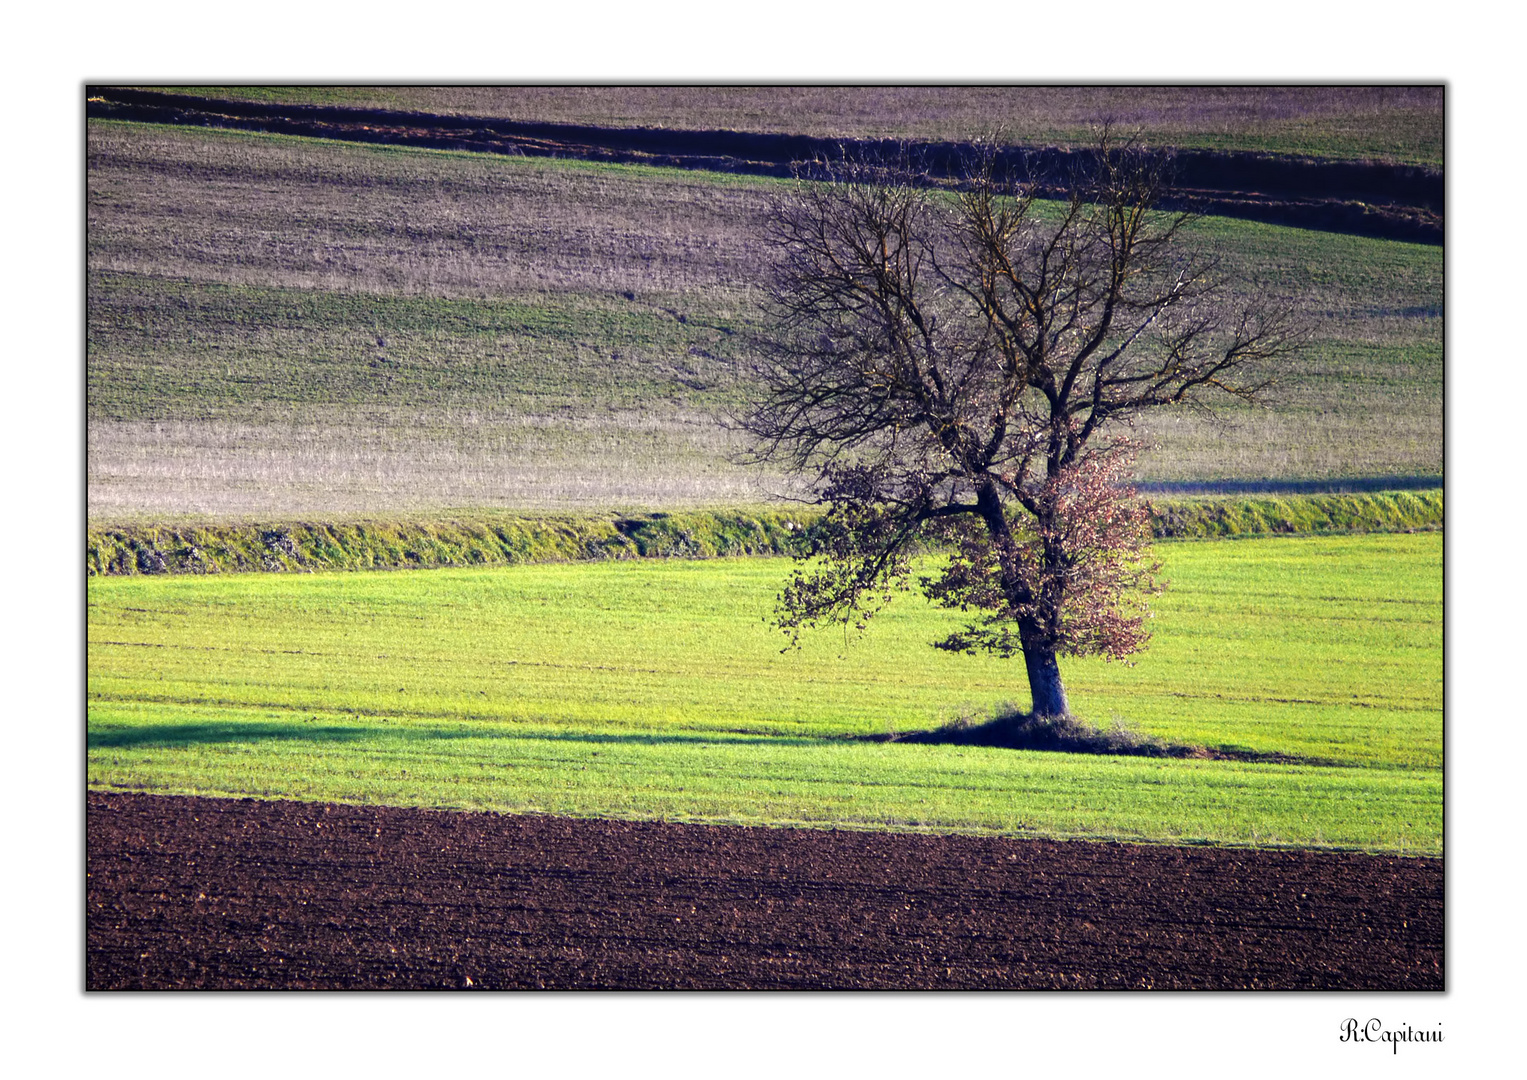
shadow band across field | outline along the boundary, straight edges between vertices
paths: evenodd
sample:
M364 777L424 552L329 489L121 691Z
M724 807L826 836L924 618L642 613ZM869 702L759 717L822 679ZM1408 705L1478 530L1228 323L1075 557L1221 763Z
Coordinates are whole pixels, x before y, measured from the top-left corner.
M1341 494L1435 490L1444 488L1444 478L1439 475L1391 475L1317 480L1292 480L1269 477L1261 479L1198 481L1138 481L1133 485L1136 491L1144 495L1157 494L1162 495L1235 494L1296 495Z
M88 750L188 748L203 745L270 742L309 743L353 743L379 738L424 742L472 739L505 739L597 744L644 745L713 745L718 743L799 747L840 741L965 746L1076 754L1135 756L1337 767L1337 762L1288 754L1176 744L1146 738L1124 729L1096 729L1075 720L1063 722L1006 717L981 724L957 724L926 731L850 736L828 739L734 731L703 734L663 733L590 733L400 725L394 726L310 722L285 724L229 721L170 724L114 725L87 731Z
M86 105L89 118L251 130L357 142L532 157L565 158L788 177L796 162L833 159L849 148L862 155L892 159L909 150L933 176L948 181L961 178L973 147L968 143L810 137L797 134L660 128L624 128L321 105L238 101L123 87L89 86ZM1296 226L1441 245L1443 238L1444 178L1441 169L1376 162L1326 161L1250 152L1181 148L1175 155L1178 194L1163 200L1163 208L1192 208L1207 213ZM1052 146L1014 146L998 152L1002 166L1042 181L1044 198L1059 194L1047 178L1068 173L1079 151Z
M713 734L593 733L436 726L426 727L403 723L396 726L322 723L272 723L231 721L171 724L113 725L87 731L87 749L183 748L198 745L279 741L289 742L344 743L383 738L423 742L476 739L527 740L600 744L651 745L712 745L717 743L786 746L819 745L827 740L806 737L721 731Z

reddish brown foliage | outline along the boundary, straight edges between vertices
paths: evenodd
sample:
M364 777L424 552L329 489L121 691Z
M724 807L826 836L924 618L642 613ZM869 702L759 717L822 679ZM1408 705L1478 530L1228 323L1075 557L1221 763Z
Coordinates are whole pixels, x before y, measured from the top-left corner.
M1016 533L1012 560L1021 575L1028 601L1014 604L1003 584L1003 569L985 525L969 518L950 519L941 526L955 550L948 567L936 577L922 579L926 593L942 606L984 612L981 618L937 644L952 651L986 650L1011 657L1023 647L1013 630L1023 619L1041 621L1063 655L1100 655L1121 661L1144 646L1148 639L1149 599L1165 587L1155 576L1161 566L1147 557L1151 534L1149 509L1126 483L1134 459L1125 446L1090 453L1046 482L1037 497L1044 509L1030 531Z

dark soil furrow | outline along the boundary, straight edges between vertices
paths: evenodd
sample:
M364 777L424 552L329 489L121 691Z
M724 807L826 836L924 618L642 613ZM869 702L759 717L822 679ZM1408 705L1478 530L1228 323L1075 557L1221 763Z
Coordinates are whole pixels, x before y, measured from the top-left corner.
M1443 878L1441 861L1338 853L1263 851L576 820L302 803L91 793L87 805L87 986L92 989L169 988L1144 988L1443 989Z
M792 163L834 157L849 146L864 156L893 157L909 150L935 177L950 178L961 176L972 149L964 143L821 139L798 135L640 128L615 128L325 106L273 105L136 89L89 86L86 116L148 122L275 132L348 141L515 155L608 161L775 176L791 175ZM1443 240L1444 179L1439 170L1383 163L1310 160L1258 153L1184 150L1177 152L1177 195L1162 205L1300 227L1438 244ZM1074 151L1053 147L1012 147L1006 163L1020 175L1063 176L1076 160Z

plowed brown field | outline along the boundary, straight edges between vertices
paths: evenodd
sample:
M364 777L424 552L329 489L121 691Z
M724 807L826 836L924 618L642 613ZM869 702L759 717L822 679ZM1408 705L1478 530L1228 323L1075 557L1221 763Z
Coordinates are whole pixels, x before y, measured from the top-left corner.
M303 803L92 793L87 802L87 988L164 988L1180 988L1443 989L1443 868L1440 860L1292 851L1261 851L582 820Z

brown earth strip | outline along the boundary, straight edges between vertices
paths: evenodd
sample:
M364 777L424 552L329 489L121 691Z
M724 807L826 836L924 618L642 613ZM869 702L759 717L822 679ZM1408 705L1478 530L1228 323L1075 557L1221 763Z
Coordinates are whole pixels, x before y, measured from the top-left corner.
M970 144L947 142L902 143L890 140L831 140L799 135L717 131L681 131L663 128L617 128L327 106L275 105L148 90L88 86L87 117L264 131L363 142L514 155L573 158L775 176L791 175L792 163L837 156L846 149L872 157L911 151L933 176L957 177L969 155ZM1176 155L1177 195L1162 206L1292 226L1436 244L1443 242L1444 178L1438 170L1376 162L1325 161L1246 152L1179 150ZM1010 147L1006 164L1020 175L1064 176L1077 159L1074 151L1055 147Z
M1440 860L1297 851L1265 851L582 820L304 803L93 793L87 795L87 988L678 988L693 989L1258 988L1442 990L1443 986L1443 868Z

